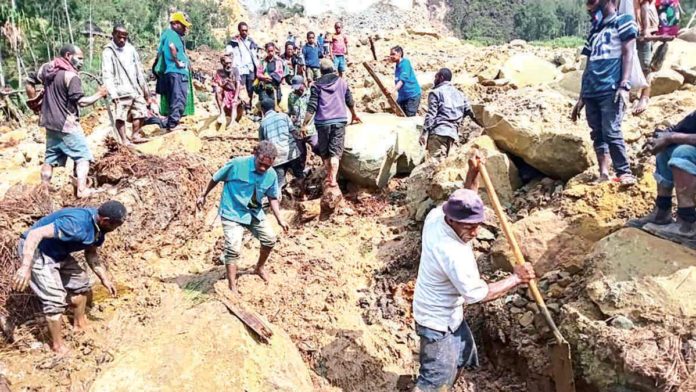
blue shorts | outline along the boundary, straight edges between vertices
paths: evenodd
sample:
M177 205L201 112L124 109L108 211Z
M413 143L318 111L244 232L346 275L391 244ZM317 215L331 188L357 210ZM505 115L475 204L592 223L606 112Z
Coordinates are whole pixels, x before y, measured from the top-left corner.
M347 66L346 59L344 55L335 55L334 58L334 66L337 72L344 72L347 68Z
M416 386L423 392L438 391L445 387L449 388L454 384L459 370L464 368L471 369L479 366L477 350L472 334L467 323L463 321L456 331L441 332L416 324L416 331L420 338L420 368Z
M690 145L672 145L665 150L659 153L656 158L656 170L654 176L659 186L670 189L674 187L674 181L672 171L673 168L677 168L696 177L696 146Z
M82 131L71 133L66 133L46 130L46 150L44 163L54 167L59 167L66 166L67 158L71 158L76 163L83 161L93 161L93 156L89 149L86 139Z

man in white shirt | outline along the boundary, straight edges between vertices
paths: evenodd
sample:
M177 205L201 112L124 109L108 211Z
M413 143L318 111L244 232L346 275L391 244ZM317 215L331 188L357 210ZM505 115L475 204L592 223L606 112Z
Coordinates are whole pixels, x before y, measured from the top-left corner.
M535 278L532 264L516 265L512 276L494 283L487 283L481 279L472 247L472 240L476 238L479 225L484 221L484 205L477 193L478 185L478 166L481 160L477 157L470 160L464 189L456 190L444 205L433 210L426 219L423 230L422 250L413 303L413 312L416 323L416 331L420 338L420 368L415 391L438 391L449 388L454 384L462 369L478 367L478 358L473 336L463 316L463 305L489 301L500 297L512 289Z
M239 71L241 82L246 89L249 101L245 105L247 110L251 109L253 97L253 86L259 62L257 55L258 46L249 35L249 28L246 22L239 22L238 29L239 34L230 41L228 47L234 54L235 61Z

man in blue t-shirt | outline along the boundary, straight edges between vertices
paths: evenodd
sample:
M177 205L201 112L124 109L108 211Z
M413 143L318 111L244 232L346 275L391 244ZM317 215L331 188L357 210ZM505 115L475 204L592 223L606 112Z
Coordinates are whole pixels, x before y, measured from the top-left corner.
M72 253L83 251L87 263L110 293L115 296L116 290L99 258L97 250L104 242L105 234L118 228L125 221L127 213L126 208L119 201L108 201L97 208L65 208L40 219L29 229L20 236L18 251L22 261L13 279L13 290L22 291L29 285L41 302L43 312L46 318L51 339L51 349L62 357L69 351L63 341L61 316L69 304L74 310L74 330L83 330L88 322L85 315L86 300L91 293L91 286L88 274L73 257Z
M320 78L321 77L320 68L320 60L323 56L322 50L321 46L316 43L315 33L311 31L307 33L307 42L302 49L302 54L304 58L306 67L306 73L307 79L310 83Z
M160 39L158 51L164 59L165 68L164 73L163 93L166 97L168 104L168 116L166 120L163 124L163 128L170 130L178 125L180 120L184 114L188 97L189 83L189 60L186 54L183 38L191 24L182 12L177 12L172 14L170 21L170 28L163 31Z
M229 288L233 293L237 293L236 284L237 268L236 264L240 256L245 228L250 231L262 244L255 272L267 283L268 279L264 266L276 242L276 235L266 221L262 205L265 196L269 199L271 209L279 224L287 233L288 227L280 214L278 178L273 166L278 151L271 141L261 141L251 156L234 158L214 174L206 189L196 202L199 209L204 206L208 194L213 190L219 181L224 183L219 211L222 221L224 236L224 243L222 260L226 267Z
M421 94L421 89L410 61L404 57L404 50L399 46L394 46L390 52L390 61L396 64L395 71L395 87L393 95L397 103L404 112L407 117L411 117L416 116L420 104Z
M629 79L634 59L632 47L638 34L638 27L631 15L617 15L615 0L589 0L587 5L589 13L595 18L592 29L582 53L588 57L587 65L582 78L581 95L571 114L571 120L576 121L582 108L586 107L586 115L599 165L599 182L609 181L609 167L612 162L619 182L624 185L632 185L637 182L630 169L621 127L623 117L628 101L631 85Z

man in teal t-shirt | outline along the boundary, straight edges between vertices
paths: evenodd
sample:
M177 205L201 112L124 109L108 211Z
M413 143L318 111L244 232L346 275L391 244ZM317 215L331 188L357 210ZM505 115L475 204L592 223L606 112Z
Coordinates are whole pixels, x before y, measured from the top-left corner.
M229 289L236 294L236 282L237 268L236 263L240 256L245 228L250 231L261 243L261 249L255 271L265 282L269 281L263 267L276 243L276 235L266 221L262 205L265 196L269 199L271 209L279 225L287 232L288 226L280 215L278 177L272 166L278 151L271 141L261 141L255 150L254 155L234 158L214 174L206 189L197 201L197 207L202 208L210 191L220 182L224 183L219 213L221 215L224 235L223 262L226 267Z
M186 54L183 38L191 24L183 13L177 12L171 15L170 24L170 28L165 30L161 35L158 49L159 55L163 56L164 62L164 73L161 94L165 95L168 105L168 116L161 126L169 131L177 126L184 113L188 96L189 72L189 60Z
M395 100L404 112L407 117L411 117L416 116L420 105L421 95L421 89L410 61L404 57L404 50L399 46L394 46L390 52L390 60L396 64L395 69Z

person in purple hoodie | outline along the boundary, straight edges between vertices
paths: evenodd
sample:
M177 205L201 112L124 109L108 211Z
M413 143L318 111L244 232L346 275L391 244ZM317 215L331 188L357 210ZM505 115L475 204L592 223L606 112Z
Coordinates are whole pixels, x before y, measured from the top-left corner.
M348 84L336 74L332 60L322 59L320 63L320 69L321 77L312 85L309 103L301 132L302 135L306 134L306 129L313 119L318 135L318 149L326 170L325 188L337 187L337 177L340 159L343 154L346 124L348 124L347 107L352 116L351 124L362 123L355 111L353 98Z

